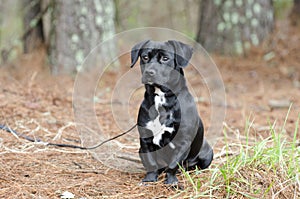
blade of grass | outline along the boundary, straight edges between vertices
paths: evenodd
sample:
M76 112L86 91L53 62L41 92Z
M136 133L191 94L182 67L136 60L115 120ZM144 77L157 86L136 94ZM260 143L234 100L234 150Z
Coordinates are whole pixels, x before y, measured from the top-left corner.
M288 118L290 114L291 109L293 104L291 103L290 105L287 113L282 127L281 129L281 133L285 133L284 132Z

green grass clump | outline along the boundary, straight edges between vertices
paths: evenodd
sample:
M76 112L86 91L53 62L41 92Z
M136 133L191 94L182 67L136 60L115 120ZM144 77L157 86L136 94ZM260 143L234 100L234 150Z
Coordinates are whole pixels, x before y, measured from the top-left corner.
M299 114L294 131L294 137L286 135L285 126L288 117L288 113L284 124L280 129L276 128L276 123L269 125L269 137L265 138L256 138L253 142L253 134L250 133L253 128L253 122L247 121L245 126L245 139L237 143L228 137L226 127L224 130L225 143L224 152L221 156L214 160L215 163L208 169L203 171L197 170L189 172L182 170L183 177L185 182L185 189L179 192L173 197L188 198L292 198L300 198L300 148L297 139L297 135L299 128L299 124L300 114Z

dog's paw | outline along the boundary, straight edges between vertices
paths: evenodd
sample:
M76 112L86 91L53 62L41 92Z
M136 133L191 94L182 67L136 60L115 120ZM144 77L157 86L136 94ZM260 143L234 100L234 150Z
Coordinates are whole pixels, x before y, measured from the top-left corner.
M177 186L178 184L178 180L176 176L177 175L174 175L167 173L166 180L165 179L165 184L172 185L173 187L173 185Z
M157 182L158 178L158 173L156 172L148 172L145 177L142 181L143 183L146 182Z

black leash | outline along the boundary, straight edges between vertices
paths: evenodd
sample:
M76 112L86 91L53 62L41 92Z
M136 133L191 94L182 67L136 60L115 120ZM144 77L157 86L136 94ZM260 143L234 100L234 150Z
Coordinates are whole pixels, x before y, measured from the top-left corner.
M124 132L106 140L91 147L84 147L76 145L69 144L65 144L46 142L41 141L43 140L33 138L19 133L16 131L4 125L1 125L0 123L0 129L1 129L10 133L14 134L15 136L23 138L31 142L40 143L41 143L47 146L53 146L69 148L75 148L85 150L90 150L95 149L101 146L106 143L118 138L128 133L134 129L137 125L138 124L136 124L128 130Z

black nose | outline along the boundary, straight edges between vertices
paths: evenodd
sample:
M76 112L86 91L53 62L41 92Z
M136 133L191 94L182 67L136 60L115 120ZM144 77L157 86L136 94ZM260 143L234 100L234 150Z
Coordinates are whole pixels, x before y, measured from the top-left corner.
M153 76L157 73L153 70L151 69L149 70L147 70L146 73L151 76Z

